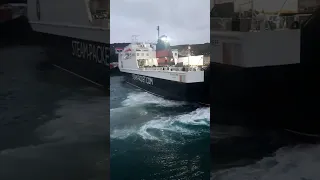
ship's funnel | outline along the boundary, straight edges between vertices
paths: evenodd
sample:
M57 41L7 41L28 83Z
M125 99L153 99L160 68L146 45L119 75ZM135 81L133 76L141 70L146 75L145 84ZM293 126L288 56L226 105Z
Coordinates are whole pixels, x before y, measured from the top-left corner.
M158 60L158 64L161 65L166 66L164 65L169 65L174 62L172 51L170 45L170 39L165 35L161 35L163 36L160 36L156 45L156 57Z

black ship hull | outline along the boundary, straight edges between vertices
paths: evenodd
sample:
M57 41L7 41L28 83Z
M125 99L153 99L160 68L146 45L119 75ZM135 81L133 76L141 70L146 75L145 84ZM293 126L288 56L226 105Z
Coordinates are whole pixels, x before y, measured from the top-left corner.
M110 71L110 76L121 76L122 74L118 67L113 67L115 68L111 68Z
M196 103L203 105L208 105L210 104L208 96L209 91L206 87L210 84L205 84L204 82L198 83L185 83L167 80L162 79L153 77L146 76L142 76L137 74L126 73L122 73L124 77L124 81L138 88L155 95L171 100L183 101L187 102Z
M10 20L4 22L0 22L0 47L4 46L20 44L26 44L31 43L29 42L35 39L30 39L33 34L32 30L28 21L27 17L24 16L20 16L20 17Z
M259 126L264 127L269 127L273 126L285 128L290 124L280 119L286 114L289 115L292 111L297 113L299 102L299 83L297 83L298 78L299 64L292 65L268 67L250 68L244 68L228 65L224 65L216 63L211 63L211 92L210 96L212 101L211 108L212 121L214 122L232 125Z
M310 136L320 135L320 121L318 121L319 115L318 111L314 105L318 103L320 90L315 83L320 80L316 75L316 71L311 69L300 64L296 64L280 66L255 68L242 68L225 65L211 64L211 75L212 79L211 84L211 121L215 123L233 125L257 127L271 129L287 130Z
M110 81L109 54L109 45L107 44L68 37L49 34L42 33L43 42L45 45L48 58L53 65L59 68L69 72L81 78L91 82L101 87L108 88Z

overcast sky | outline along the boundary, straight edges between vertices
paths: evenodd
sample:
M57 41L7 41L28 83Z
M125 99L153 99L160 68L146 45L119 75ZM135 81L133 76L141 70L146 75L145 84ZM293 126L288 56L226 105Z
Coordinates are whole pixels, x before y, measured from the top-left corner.
M110 25L111 31L110 33L111 43L131 42L131 35L139 35L138 40L141 41L149 41L156 42L157 38L157 25L160 25L160 35L166 34L171 40L171 45L186 44L194 44L210 42L210 0L110 0L110 8L111 14Z

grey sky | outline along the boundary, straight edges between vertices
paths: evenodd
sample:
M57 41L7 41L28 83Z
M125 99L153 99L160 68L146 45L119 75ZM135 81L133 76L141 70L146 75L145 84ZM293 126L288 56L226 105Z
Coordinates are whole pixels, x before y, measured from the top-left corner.
M110 0L110 8L111 14L110 25L111 31L110 33L111 43L131 42L131 35L139 35L138 40L143 41L149 41L156 42L157 38L157 33L156 26L160 25L160 35L166 34L171 40L171 45L205 43L210 42L210 0Z

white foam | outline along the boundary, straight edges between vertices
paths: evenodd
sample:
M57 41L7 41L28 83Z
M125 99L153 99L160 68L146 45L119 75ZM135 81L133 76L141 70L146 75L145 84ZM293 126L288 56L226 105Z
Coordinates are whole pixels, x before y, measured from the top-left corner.
M110 135L111 139L125 139L134 136L138 136L145 140L153 140L169 142L174 142L172 135L176 137L176 134L182 138L186 135L193 135L203 133L203 130L199 129L195 130L194 126L203 126L208 127L206 131L209 136L210 116L210 108L200 108L182 115L168 116L162 117L159 115L149 114L144 105L152 104L159 107L178 107L186 104L186 102L180 102L167 100L150 94L146 92L133 92L128 95L127 99L122 102L123 107L116 108L110 110L110 121L111 127L117 126L112 131ZM193 125L193 129L189 127Z
M200 108L189 113L181 115L165 117L159 117L141 124L139 125L128 127L129 128L116 129L111 132L111 138L118 139L125 139L133 135L137 135L146 140L155 140L169 142L175 142L171 137L172 133L176 134L180 134L180 136L190 135L194 135L205 132L209 134L210 128L209 130L210 122L210 108ZM188 127L189 125L193 126L203 126L207 127L206 130L196 129L198 128L192 128ZM153 134L149 130L155 130L158 132Z
M250 165L243 167L233 168L212 173L211 179L213 180L217 179L222 180L237 180L241 179L252 180L284 180L288 179L293 180L316 180L320 179L320 173L319 169L320 165L320 146L318 145L316 146L283 148L282 148L277 151L274 156L264 158L255 164Z
M122 102L122 105L125 106L137 106L147 104L156 104L156 105L165 107L180 106L186 104L185 102L180 102L176 101L166 100L160 97L155 96L146 92L131 92L133 93L129 93L127 99Z

